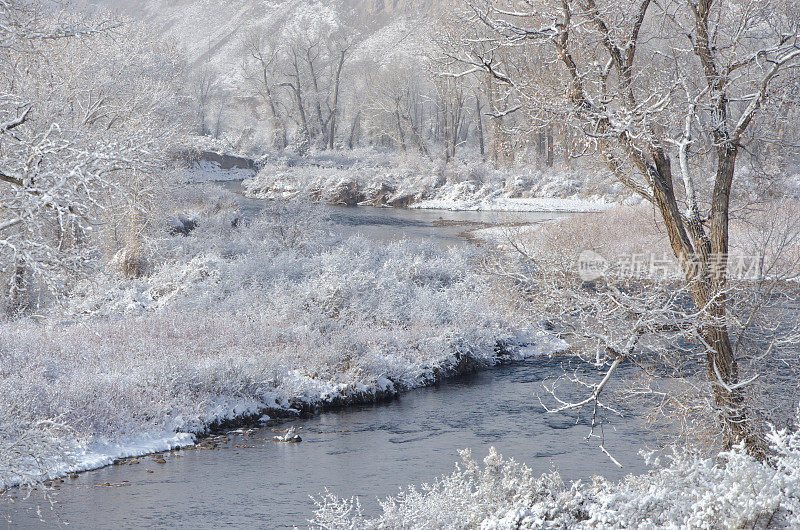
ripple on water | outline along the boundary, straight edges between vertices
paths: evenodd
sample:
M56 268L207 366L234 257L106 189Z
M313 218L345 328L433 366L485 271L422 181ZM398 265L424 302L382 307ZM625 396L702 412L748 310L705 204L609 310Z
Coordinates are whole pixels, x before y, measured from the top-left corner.
M303 524L314 508L309 496L322 492L326 486L341 496L360 495L367 514L378 511L374 498L397 494L399 486L433 481L439 475L452 472L460 449L471 448L476 459L482 459L493 445L506 456L528 464L538 474L557 466L566 479L588 478L595 473L614 478L645 469L637 453L644 439L638 435L632 418L612 418L620 432L606 429L606 445L626 467L620 471L599 452L596 441L587 442L588 428L569 417L545 412L532 397L540 374L558 375L558 364L543 358L521 365L503 367L409 393L387 405L333 412L291 424L302 428L303 443L295 444L272 443L273 430L265 427L249 436L234 434L222 448L207 451L185 450L180 458L167 457L164 465L114 466L67 481L56 494L55 514L76 527L154 527L215 528L219 526L280 528ZM51 526L38 522L28 500L11 507L16 528L33 528ZM132 485L124 488L95 487L104 483L119 483L125 479ZM45 509L49 524L54 520Z

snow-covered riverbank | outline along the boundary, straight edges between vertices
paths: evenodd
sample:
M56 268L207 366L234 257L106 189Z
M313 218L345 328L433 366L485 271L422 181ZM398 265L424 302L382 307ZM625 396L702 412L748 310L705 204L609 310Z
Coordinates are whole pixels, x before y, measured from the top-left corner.
M365 150L353 153L323 153L301 159L269 157L262 160L258 174L245 180L243 187L248 197L264 199L309 198L333 204L352 205L358 204L460 210L539 211L598 211L618 203L637 202L602 170L539 170L530 166L496 169L486 162L455 162L445 165L421 158L408 159L396 154Z
M292 417L355 405L373 403L390 399L405 391L434 384L446 378L508 362L521 361L530 356L553 354L564 347L543 332L499 354L466 354L442 359L440 363L421 367L405 381L394 381L382 375L363 382L336 383L331 380L311 378L296 370L287 376L288 381L269 394L228 399L221 398L213 403L192 403L202 411L195 420L181 422L179 409L165 411L168 416L180 416L174 429L154 430L150 424L141 424L142 432L117 437L112 433L77 437L69 423L51 424L47 422L25 426L7 424L6 434L18 434L15 440L4 440L0 448L17 459L0 467L0 492L9 487L36 483L44 479L53 479L73 473L98 469L113 464L120 459L142 456L194 445L206 435L226 426L262 424L275 419ZM241 380L220 381L218 392L223 393L227 384L240 384ZM127 396L106 396L112 403Z
M375 518L364 517L357 499L341 499L329 494L319 499L313 526L330 530L406 528L479 528L483 530L558 528L670 528L797 528L800 523L800 434L774 430L768 437L776 456L772 463L757 462L738 448L714 458L703 458L689 451L677 450L662 464L652 460L653 471L640 476L630 476L618 482L611 482L597 476L592 483L575 482L566 486L556 471L538 476L523 464L504 458L493 449L480 465L469 452L462 452L463 463L450 475L444 476L431 485L403 490L399 495L381 502L381 514Z
M205 212L190 235L165 237L147 258L148 275L124 281L113 275L77 285L65 315L0 325L3 376L0 380L0 488L109 464L118 458L178 447L223 422L256 421L264 415L297 413L385 399L405 389L429 384L447 375L554 350L564 345L518 317L475 266L475 248L445 249L429 244L406 242L378 245L362 238L336 238L316 208L306 204L272 204L261 219L242 220L234 209L217 208L205 198Z

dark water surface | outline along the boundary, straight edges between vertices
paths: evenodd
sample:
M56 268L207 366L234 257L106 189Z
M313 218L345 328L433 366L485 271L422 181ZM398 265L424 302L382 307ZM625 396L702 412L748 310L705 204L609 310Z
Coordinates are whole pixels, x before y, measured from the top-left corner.
M14 528L51 527L59 521L75 528L139 528L143 527L218 528L275 528L305 525L315 506L309 497L328 489L340 496L359 495L367 513L377 513L376 498L396 494L401 486L432 481L439 475L453 471L459 449L471 448L476 459L482 459L493 445L504 455L526 463L537 473L547 472L555 465L566 480L590 478L594 473L616 478L645 469L638 452L647 440L635 415L611 419L606 428L606 446L625 467L620 471L598 448L598 440L587 441L588 426L562 414L545 414L535 394L542 392L541 380L562 374L562 361L542 358L458 378L433 387L412 391L387 404L357 407L290 423L301 428L303 442L296 444L274 443L271 428L260 429L249 435L232 435L228 444L213 450L188 449L165 455L166 464L157 464L152 456L140 458L138 464L113 466L67 479L55 494L53 509L38 500L45 522L38 521L34 500L18 503L11 513Z
M359 234L373 240L388 241L402 239L433 241L444 246L469 244L463 236L468 230L489 226L528 224L533 224L566 217L576 214L561 212L505 212L483 211L460 211L425 209L412 209L362 206L356 207L334 206L324 206L329 218L335 225L340 236ZM256 214L263 209L264 201L249 199L239 194L238 202L245 216ZM218 183L222 188L241 194L241 181L227 181Z

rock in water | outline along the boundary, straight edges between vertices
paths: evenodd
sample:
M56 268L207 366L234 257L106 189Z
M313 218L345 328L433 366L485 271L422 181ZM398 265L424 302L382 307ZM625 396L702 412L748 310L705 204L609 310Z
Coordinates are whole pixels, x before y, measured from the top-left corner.
M296 433L296 428L291 426L283 436L276 436L272 439L277 442L283 442L294 443L301 442L302 438Z

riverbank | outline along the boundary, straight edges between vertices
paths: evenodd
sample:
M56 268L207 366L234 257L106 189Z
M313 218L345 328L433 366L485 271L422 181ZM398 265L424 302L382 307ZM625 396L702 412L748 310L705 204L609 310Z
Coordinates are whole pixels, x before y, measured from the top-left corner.
M329 381L315 380L294 374L303 381L303 393L286 395L276 392L271 406L246 400L217 405L189 430L146 434L129 438L77 443L64 439L49 441L57 445L58 456L41 454L36 455L37 464L27 469L5 469L0 482L0 495L6 489L60 478L77 473L95 470L117 463L124 459L135 458L196 445L211 437L234 429L260 427L349 407L387 402L399 397L402 393L418 388L435 385L448 379L477 371L524 360L537 355L551 355L564 349L565 345L544 333L540 333L538 337L523 345L515 345L510 348L498 345L495 355L483 356L468 354L445 359L437 365L423 367L415 374L416 382L394 381L385 377L379 377L372 383L343 383L333 384ZM68 433L68 424L62 426ZM49 461L45 467L40 466L45 461Z
M192 230L165 238L143 259L148 273L127 280L113 274L77 285L66 307L46 318L0 325L0 349L4 357L0 391L5 396L0 411L0 479L2 486L34 484L44 478L104 466L120 458L183 446L216 429L261 419L264 415L299 414L391 398L403 390L428 385L454 374L558 349L564 345L513 312L476 265L479 251L469 247L448 249L419 242L374 243L363 238L338 236L316 207L306 204L269 204L259 218L243 218L236 209L219 208L204 195L205 207Z
M601 211L615 204L634 204L638 202L604 169L539 169L530 165L510 168L495 168L489 163L478 160L460 160L445 164L425 158L410 157L374 149L361 149L347 152L322 152L301 158L285 153L266 156L256 162L257 173L245 178L242 189L247 197L261 199L310 199L328 204L352 206L359 205L406 207L432 209L498 211ZM221 177L213 162L209 160L195 165L187 174L186 180L196 182L219 178L230 178L230 174Z
M557 471L539 475L524 464L505 458L492 447L482 463L476 460L469 451L462 451L462 461L456 471L420 488L411 487L381 502L379 516L366 517L357 499L339 498L327 492L317 499L317 510L311 526L329 530L403 528L479 528L483 530L558 528L796 528L800 523L800 434L773 430L768 437L775 455L771 463L759 462L744 453L741 446L708 459L685 449L676 449L662 461L648 457L652 470L642 475L631 475L619 481L609 481L597 476L590 483L579 481L566 485Z

